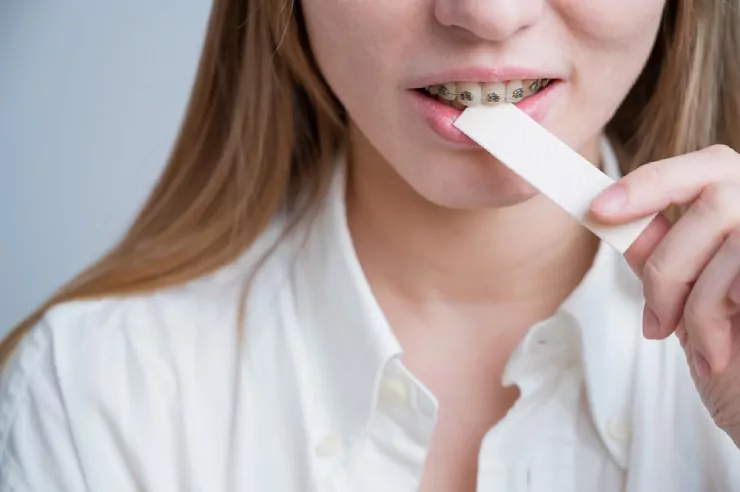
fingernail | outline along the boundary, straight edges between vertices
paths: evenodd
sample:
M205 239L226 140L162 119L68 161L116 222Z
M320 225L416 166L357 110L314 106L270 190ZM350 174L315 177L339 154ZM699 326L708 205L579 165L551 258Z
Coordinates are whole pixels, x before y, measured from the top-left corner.
M711 372L711 369L707 361L701 353L700 354L695 348L693 351L693 362L696 373L702 378L705 378L709 376Z
M649 339L657 339L659 335L660 325L659 319L655 313L650 307L646 305L643 311L643 333L645 337Z
M594 200L591 205L592 210L604 214L611 214L619 211L626 205L627 199L626 193L622 186L617 184L609 187Z

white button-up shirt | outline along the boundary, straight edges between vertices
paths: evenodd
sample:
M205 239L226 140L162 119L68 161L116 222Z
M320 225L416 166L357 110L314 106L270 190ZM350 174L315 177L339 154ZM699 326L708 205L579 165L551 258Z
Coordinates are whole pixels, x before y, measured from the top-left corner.
M403 365L401 348L370 289L354 251L346 223L342 166L316 219L281 242L260 267L248 291L244 283L287 221L280 218L240 260L209 276L153 294L68 303L52 308L24 341L0 379L0 492L174 492L197 491L353 492L358 491L410 492L418 489L438 411L436 397ZM641 338L641 286L620 255L603 245L585 279L553 317L533 325L508 362L503 382L520 387L520 398L506 416L483 439L479 457L479 492L664 492L740 491L740 450L713 423L694 388L683 352L674 337L660 343ZM611 149L604 145L604 165L610 175L619 174ZM237 326L240 299L247 293L246 318Z

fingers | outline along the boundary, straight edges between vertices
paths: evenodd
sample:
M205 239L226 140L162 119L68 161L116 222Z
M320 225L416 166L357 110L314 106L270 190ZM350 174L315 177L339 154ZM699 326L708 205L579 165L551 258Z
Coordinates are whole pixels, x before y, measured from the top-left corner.
M696 372L702 377L723 372L731 361L733 341L732 321L740 312L740 307L735 296L738 283L740 283L740 228L728 236L696 281L688 297L683 317L683 321L695 365Z
M646 304L643 320L645 336L649 338L663 338L675 331L681 343L685 347L697 374L706 375L724 371L732 356L733 338L732 320L740 315L740 156L728 146L717 145L692 153L645 165L621 179L593 201L590 210L596 219L606 223L621 224L659 213L671 205L691 205L687 212L673 227L659 214L625 254L627 261L642 279Z
M685 349L688 341L688 335L686 331L685 323L681 320L678 325L675 331L675 335L676 335L680 343L681 347Z
M692 153L647 164L628 174L604 192L592 202L590 211L598 219L607 223L624 223L662 211L672 204L679 205L692 203L709 184L725 181L740 182L740 168L737 164L739 155L728 146L716 145Z
M658 215L651 222L625 253L624 257L634 272L641 278L647 260L671 228L671 223L663 215Z
M653 311L645 315L644 331L647 338L659 339L667 337L673 332L684 314L684 308L688 297L695 283L722 245L728 233L740 224L740 186L732 184L708 186L695 203L662 239L649 256L642 270L642 277L647 308Z

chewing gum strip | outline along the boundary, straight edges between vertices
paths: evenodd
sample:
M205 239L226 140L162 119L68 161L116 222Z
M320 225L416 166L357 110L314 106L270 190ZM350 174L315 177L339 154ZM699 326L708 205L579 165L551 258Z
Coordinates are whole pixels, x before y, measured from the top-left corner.
M615 181L512 104L501 104L494 106L473 106L466 109L454 124L458 129L515 172L595 234L622 254L626 251L652 220L653 216L623 225L607 225L594 220L588 213L590 202Z

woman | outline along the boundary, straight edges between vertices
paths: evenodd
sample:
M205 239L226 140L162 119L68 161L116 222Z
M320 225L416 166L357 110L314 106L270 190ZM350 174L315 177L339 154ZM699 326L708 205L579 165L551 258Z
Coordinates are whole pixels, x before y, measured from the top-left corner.
M408 0L315 0L308 2L216 0L190 107L169 164L154 193L123 241L105 258L66 287L4 340L0 407L1 491L238 491L722 491L740 490L740 363L737 316L740 311L740 158L731 148L740 148L740 3L736 0ZM594 218L617 224L671 209L655 219L622 258L463 136L451 125L472 90L488 103L514 103L619 182L592 203Z

